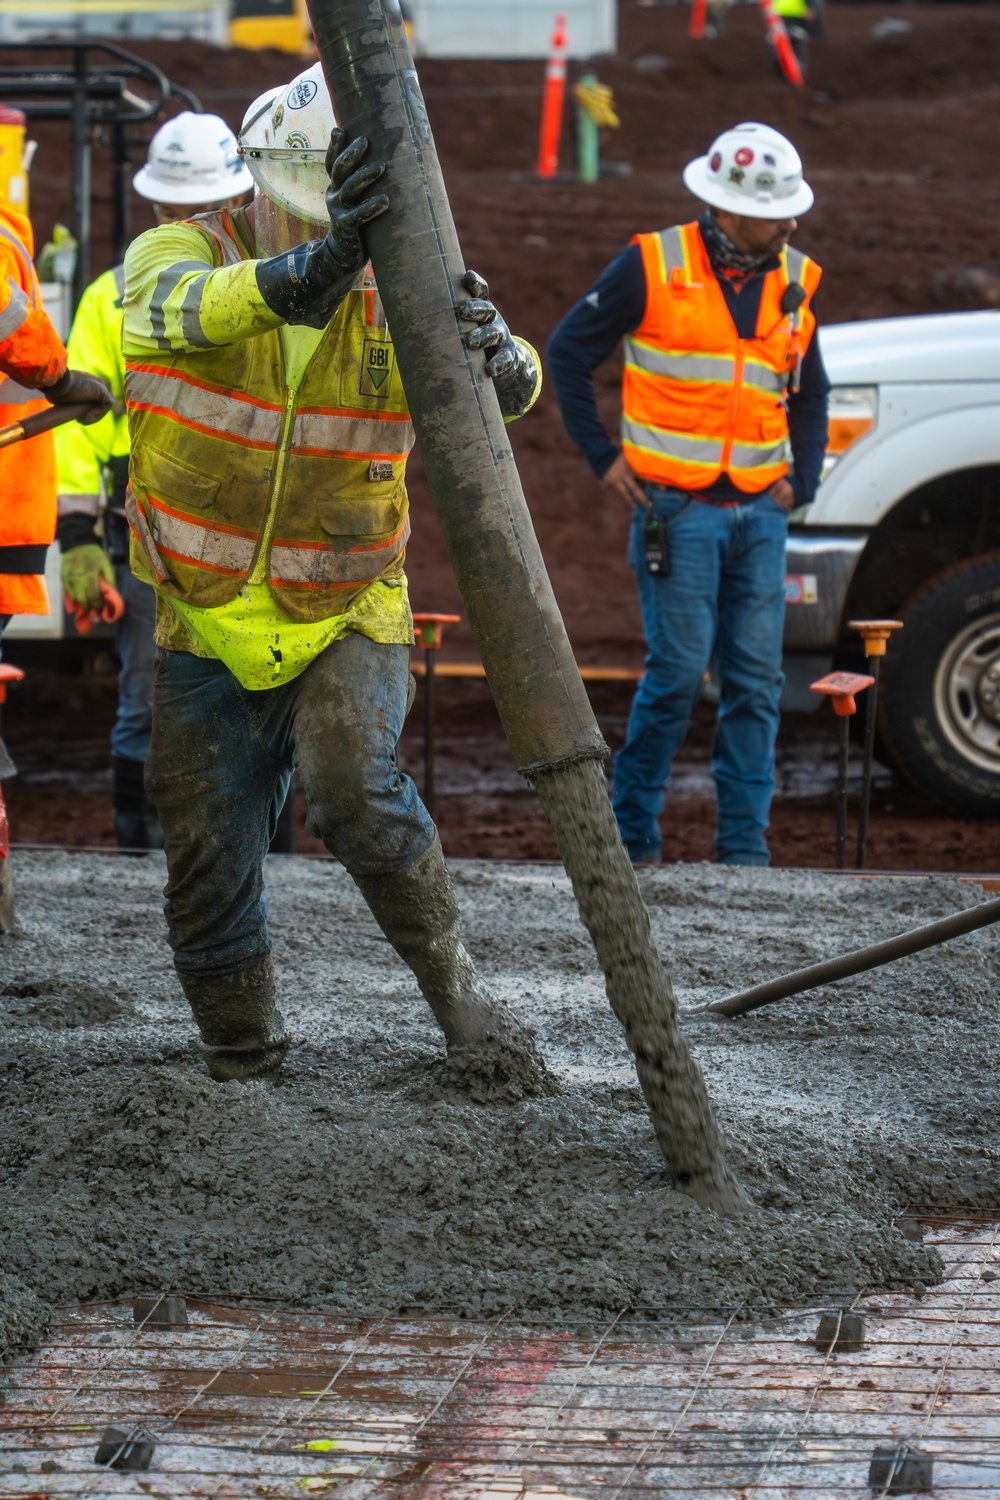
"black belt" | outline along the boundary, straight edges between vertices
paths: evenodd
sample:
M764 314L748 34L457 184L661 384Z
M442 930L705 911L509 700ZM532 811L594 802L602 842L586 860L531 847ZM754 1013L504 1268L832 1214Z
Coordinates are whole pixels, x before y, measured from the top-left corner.
M44 574L48 544L26 544L16 545L0 546L0 574L31 575Z

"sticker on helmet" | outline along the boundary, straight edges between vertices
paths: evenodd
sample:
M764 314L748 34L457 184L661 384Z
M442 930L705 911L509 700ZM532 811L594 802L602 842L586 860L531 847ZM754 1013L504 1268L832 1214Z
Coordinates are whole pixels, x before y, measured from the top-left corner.
M776 179L773 173L769 172L761 172L756 175L755 182L756 187L762 190L769 190L775 186Z
M765 165L772 167L777 165L776 159L772 153L764 153L763 157L763 161Z
M738 185L742 184L745 176L744 169L737 167L730 168L729 177L730 181Z
M284 118L284 106L279 103L272 117L272 127L276 130L279 128Z
M360 394L384 398L389 394L388 383L394 365L394 352L392 344L381 340L365 339L360 384Z
M296 110L306 107L316 97L318 90L317 84L311 80L300 80L290 90L287 97L288 108Z
M285 140L285 144L288 148L309 150L311 145L310 139L301 131L292 131L287 134Z
M717 173L722 165L722 156L720 152L716 151L712 155L709 162L710 170Z
M735 154L735 161L737 165L744 168L752 164L754 160L754 154L753 150L747 147L740 147Z

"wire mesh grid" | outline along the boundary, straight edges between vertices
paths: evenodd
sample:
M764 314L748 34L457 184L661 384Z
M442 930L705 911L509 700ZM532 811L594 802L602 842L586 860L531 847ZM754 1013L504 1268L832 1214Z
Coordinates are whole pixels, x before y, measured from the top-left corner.
M817 1324L831 1304L781 1310L748 1322L743 1309L670 1308L668 1324L622 1311L599 1322L499 1318L489 1324L394 1315L364 1323L252 1299L189 1297L187 1328L133 1327L131 1303L92 1304L59 1310L51 1335L36 1353L14 1359L0 1374L0 1500L15 1496L300 1497L306 1493L359 1500L614 1500L656 1496L766 1500L900 1493L899 1462L872 1488L868 1468L875 1448L914 1449L932 1458L935 1495L1000 1497L1000 1225L996 1218L909 1210L944 1257L947 1279L921 1297L909 1293L858 1295L833 1310L864 1314L864 1347L850 1354L816 1348ZM156 1445L150 1470L127 1473L94 1465L95 1449L107 1425L151 1435Z

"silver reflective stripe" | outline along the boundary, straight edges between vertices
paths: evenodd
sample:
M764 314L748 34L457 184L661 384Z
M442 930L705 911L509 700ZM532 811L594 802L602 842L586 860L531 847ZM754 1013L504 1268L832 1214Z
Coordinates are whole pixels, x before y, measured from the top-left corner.
M306 547L288 542L276 541L272 544L270 566L271 582L275 584L357 584L373 581L403 552L410 534L410 524L408 516L400 529L383 543L364 545L353 543L340 550L329 547Z
M731 384L735 376L735 362L731 356L724 354L715 355L677 350L661 350L630 337L625 339L625 358L627 364L644 372L672 379L722 383Z
M787 274L789 282L797 282L802 285L802 277L806 258L803 253L790 246L786 246L786 262Z
M183 424L192 425L213 435L247 444L273 448L277 446L282 418L281 408L190 384L178 374L169 372L156 373L146 370L126 369L125 394L128 406L149 407L169 411Z
M33 262L27 252L26 248L16 236L2 225L0 225L0 237L6 240L13 249L21 263L25 279L31 289L28 302L32 309L38 307L38 298L35 291L36 279Z
M181 303L180 312L181 329L185 341L193 347L210 348L218 347L203 332L200 316L200 308L207 280L213 271L207 270L189 283Z
M779 372L770 366L758 363L750 359L746 359L744 365L743 384L779 394L785 390L789 377L789 371Z
M120 264L113 269L115 284L118 295L119 301L123 300L125 289L125 271L124 264Z
M760 445L750 444L734 444L730 456L730 467L741 470L779 465L786 461L786 445L784 439L776 444L772 442Z
M721 461L723 443L718 440L692 437L658 428L648 427L623 417L622 426L622 436L623 442L656 454L676 458L682 461L718 465Z
M28 316L29 304L27 296L20 286L9 276L10 294L8 303L0 313L0 340L10 338L24 322Z
M23 405L39 400L40 392L36 389L29 389L22 386L11 377L5 377L0 382L0 405L12 406Z
M201 260L187 260L177 262L162 271L158 276L149 307L149 314L151 335L159 347L166 350L171 350L177 347L176 342L166 336L166 303L184 276L191 270L205 272L205 263Z
M292 437L292 453L299 453L306 449L318 455L348 455L357 453L367 457L379 457L399 461L406 457L414 441L413 428L408 420L396 421L372 415L356 415L305 410L296 415Z
M164 511L152 497L149 502L151 507L150 523L155 540L162 552L192 566L241 575L249 570L256 545L256 536L244 537L216 529L214 524L197 523Z
M675 268L683 268L685 264L682 235L680 227L673 227L667 230L661 231L659 236L665 271L665 279L669 282L671 270Z
M99 512L99 494L58 494L58 515L61 517L65 515L78 513L96 516Z

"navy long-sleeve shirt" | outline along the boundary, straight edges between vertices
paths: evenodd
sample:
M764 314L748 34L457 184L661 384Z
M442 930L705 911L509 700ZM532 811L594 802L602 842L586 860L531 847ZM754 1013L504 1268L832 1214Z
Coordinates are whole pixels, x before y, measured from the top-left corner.
M609 438L597 409L592 372L612 354L621 339L638 328L646 313L646 281L641 249L632 243L609 264L591 291L574 306L551 335L545 352L568 435L581 447L595 474L602 478L621 450ZM797 507L812 503L819 480L827 443L827 400L830 386L817 339L814 335L803 358L798 388L788 396L788 419L793 465L790 477ZM750 339L755 335L765 273L779 264L775 257L736 288L726 277L717 277L739 337ZM710 486L695 493L701 498L723 504L747 500L747 495L736 488L726 473Z

